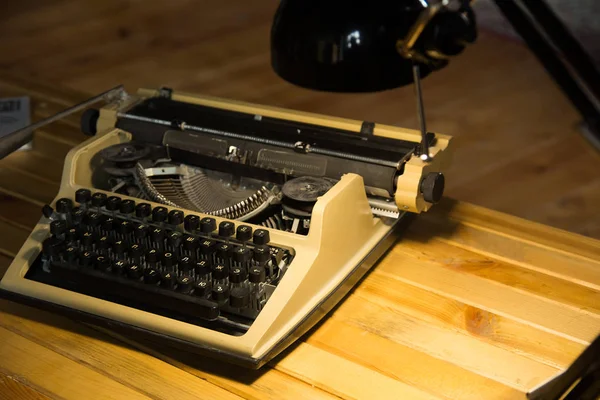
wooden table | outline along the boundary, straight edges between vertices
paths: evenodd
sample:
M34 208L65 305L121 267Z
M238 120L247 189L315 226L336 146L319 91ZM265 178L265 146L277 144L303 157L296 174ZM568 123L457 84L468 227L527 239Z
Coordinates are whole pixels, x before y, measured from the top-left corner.
M120 338L60 316L0 300L0 398L131 399L230 399L239 398L272 399L380 398L389 399L429 398L488 399L524 398L524 392L567 367L600 331L600 241L546 227L468 204L447 200L426 215L420 216L410 230L335 312L286 354L259 371L250 371L163 347L152 347L136 338ZM37 132L33 152L17 153L0 162L0 271L1 275L40 216L40 207L56 195L64 154L82 139L75 116ZM0 95L31 95L36 120L83 99L84 95L6 76L0 79Z

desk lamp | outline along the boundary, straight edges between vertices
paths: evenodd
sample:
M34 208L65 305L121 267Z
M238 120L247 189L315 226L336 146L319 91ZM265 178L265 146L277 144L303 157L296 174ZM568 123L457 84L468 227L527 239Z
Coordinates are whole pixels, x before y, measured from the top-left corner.
M390 89L415 83L418 113L421 135L421 157L425 160L429 158L420 79L446 66L452 57L461 53L468 44L474 42L477 34L475 19L470 0L374 0L357 2L340 0L282 0L276 13L271 32L272 65L277 74L287 81L306 88L336 92L370 92ZM600 150L600 74L587 54L543 0L493 0L499 9L523 39L583 117L586 137Z

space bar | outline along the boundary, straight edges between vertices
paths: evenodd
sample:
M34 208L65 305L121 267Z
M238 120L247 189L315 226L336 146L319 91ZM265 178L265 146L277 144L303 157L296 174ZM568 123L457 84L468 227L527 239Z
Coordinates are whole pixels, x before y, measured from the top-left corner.
M179 293L158 287L99 272L91 269L83 269L52 263L51 274L76 284L82 292L90 295L116 297L149 307L196 319L215 320L220 316L218 304L205 299Z

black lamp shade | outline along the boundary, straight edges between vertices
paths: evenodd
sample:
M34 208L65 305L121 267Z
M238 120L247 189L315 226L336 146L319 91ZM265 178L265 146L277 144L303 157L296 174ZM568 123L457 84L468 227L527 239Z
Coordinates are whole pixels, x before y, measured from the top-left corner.
M413 82L412 61L404 58L399 54L396 47L397 41L403 39L423 8L420 0L397 0L393 1L375 0L357 2L340 0L282 0L276 13L271 31L271 46L272 66L277 74L293 84L312 89L337 92L374 92L403 86ZM421 76L425 78L431 71L427 65L421 65Z

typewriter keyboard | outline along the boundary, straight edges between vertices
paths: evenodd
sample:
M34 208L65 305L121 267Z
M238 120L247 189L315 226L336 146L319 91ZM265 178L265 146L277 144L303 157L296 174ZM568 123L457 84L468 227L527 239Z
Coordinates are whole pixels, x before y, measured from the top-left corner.
M41 262L43 272L58 280L74 285L79 292L187 321L227 319L245 321L254 319L264 306L294 256L294 250L270 243L269 231L230 221L217 222L214 218L199 216L148 204L81 189L76 192L75 199L63 198L58 200L54 210L47 206L44 212L51 219L50 228L51 236L44 240Z

